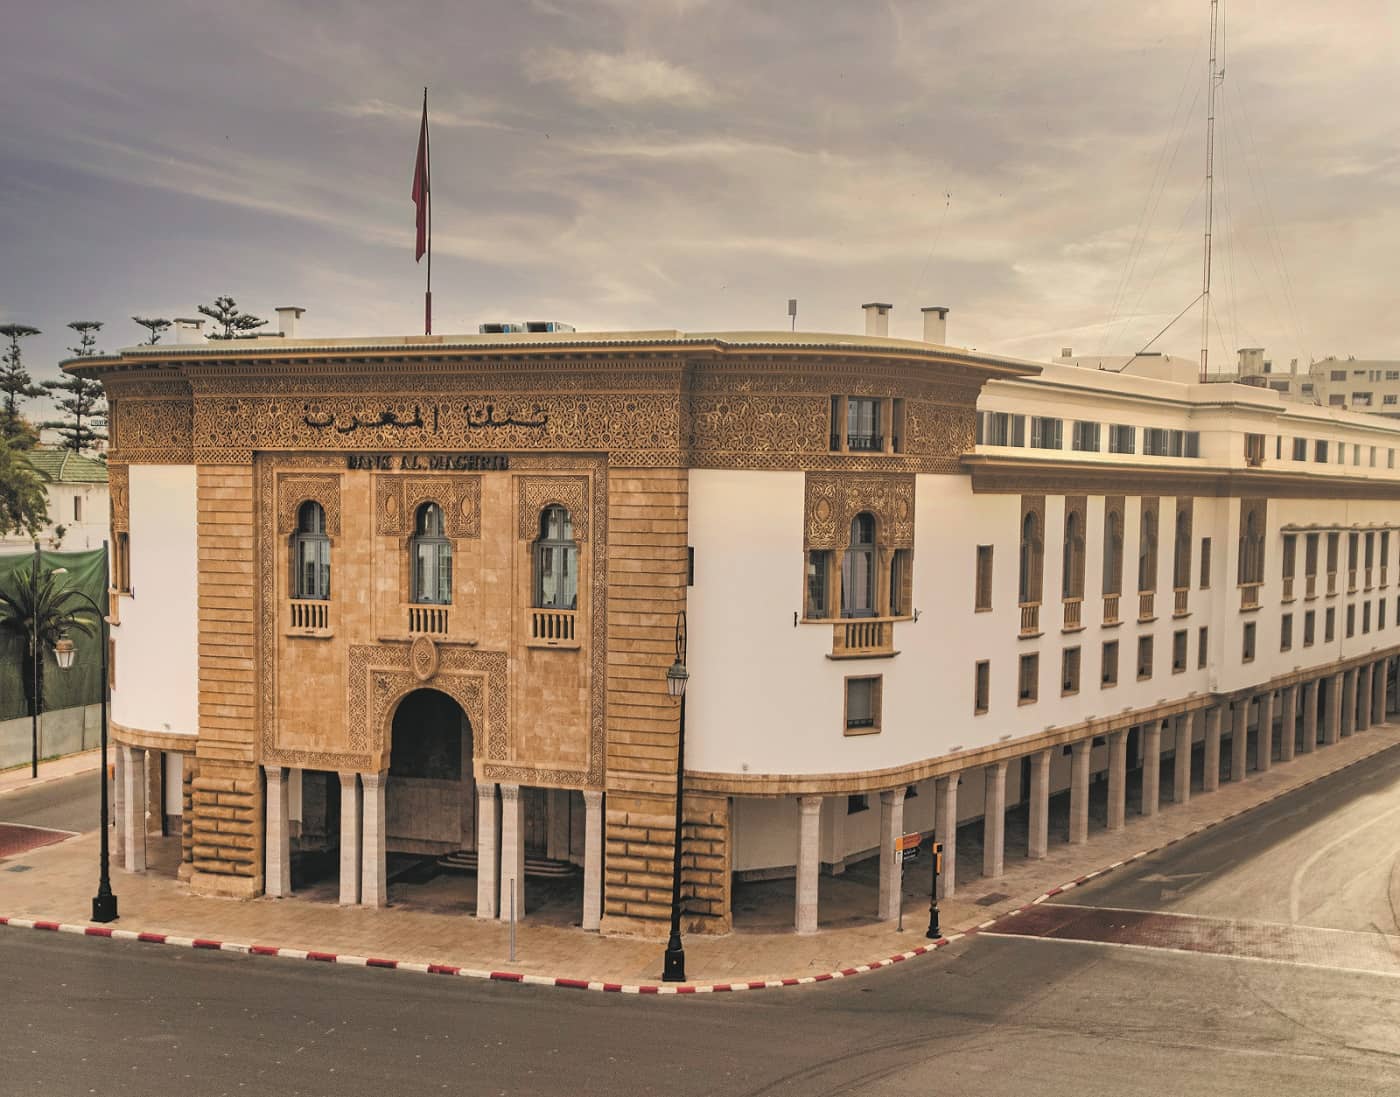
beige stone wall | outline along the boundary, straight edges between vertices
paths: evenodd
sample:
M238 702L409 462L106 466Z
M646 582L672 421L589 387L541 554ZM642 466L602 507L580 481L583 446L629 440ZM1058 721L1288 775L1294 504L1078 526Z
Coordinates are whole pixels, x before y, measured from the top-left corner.
M721 795L694 793L688 791L685 795L682 834L682 896L686 932L722 934L732 930L731 897L732 861L730 831L729 798Z

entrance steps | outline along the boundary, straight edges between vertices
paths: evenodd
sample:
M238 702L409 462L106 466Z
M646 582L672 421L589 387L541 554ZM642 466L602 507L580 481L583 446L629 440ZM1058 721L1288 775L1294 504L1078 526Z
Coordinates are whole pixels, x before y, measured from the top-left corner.
M525 872L527 877L564 878L580 873L582 868L569 862L527 855L525 863ZM478 854L473 850L460 850L437 858L437 865L442 869L452 871L476 872Z

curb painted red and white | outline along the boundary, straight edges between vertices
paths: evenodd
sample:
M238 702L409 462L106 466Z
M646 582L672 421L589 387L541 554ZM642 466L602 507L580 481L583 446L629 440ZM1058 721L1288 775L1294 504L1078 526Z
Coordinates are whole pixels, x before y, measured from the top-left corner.
M1188 839L1374 757L1378 750L1259 802L1198 826L1183 834L1046 891L1028 903L966 929L882 959L821 974L791 978L708 983L640 984L535 975L501 970L478 969L443 963L426 963L218 940L0 915L0 926L193 949L303 960L333 964L462 977L488 981L601 992L661 996L740 992L827 983L882 969L940 950L962 939L970 938L1061 894Z

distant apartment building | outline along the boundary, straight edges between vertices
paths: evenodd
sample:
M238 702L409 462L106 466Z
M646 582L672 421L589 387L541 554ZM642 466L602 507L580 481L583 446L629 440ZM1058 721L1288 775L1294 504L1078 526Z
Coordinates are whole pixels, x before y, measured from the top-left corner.
M43 547L53 549L83 550L99 548L108 536L109 520L108 473L106 464L66 450L40 447L21 455L43 484L47 499L48 521L37 537ZM0 537L0 553L30 549L34 540L22 534Z

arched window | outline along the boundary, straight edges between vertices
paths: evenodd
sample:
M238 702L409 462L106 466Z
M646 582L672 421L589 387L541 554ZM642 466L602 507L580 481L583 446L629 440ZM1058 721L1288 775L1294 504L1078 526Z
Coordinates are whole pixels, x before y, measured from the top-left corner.
M436 604L452 604L452 543L445 535L444 518L442 508L436 502L425 502L416 511L415 532L411 540L411 557L413 569L412 599L415 603Z
M1084 535L1082 518L1078 512L1071 510L1066 517L1064 535L1062 585L1064 599L1083 597L1084 579Z
M1027 512L1023 518L1020 543L1019 600L1020 604L1039 603L1041 590L1041 575L1043 555L1043 545L1038 514L1033 510Z
M319 503L307 500L300 505L297 516L297 529L293 539L293 596L298 599L328 600L330 596L330 542L327 536L324 509Z
M1103 595L1108 596L1121 594L1123 562L1123 523L1121 513L1115 509L1109 509L1106 513L1105 528L1103 578Z
M1155 510L1149 510L1145 505L1141 515L1139 554L1139 571L1138 588L1139 592L1156 591L1157 565L1157 524Z
M539 538L535 543L534 564L534 604L536 608L550 608L564 610L577 609L578 585L578 546L573 536L572 521L569 511L563 506L553 504L544 508L540 515Z
M876 585L876 525L874 517L868 511L856 515L851 524L849 545L843 558L842 573L842 617L868 617L876 615L877 598Z
M1185 507L1180 507L1177 512L1173 575L1173 587L1178 590L1184 590L1190 586L1192 522L1191 511Z

